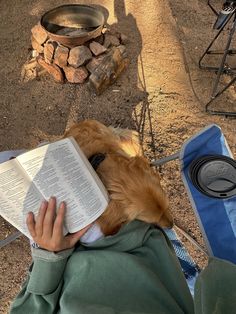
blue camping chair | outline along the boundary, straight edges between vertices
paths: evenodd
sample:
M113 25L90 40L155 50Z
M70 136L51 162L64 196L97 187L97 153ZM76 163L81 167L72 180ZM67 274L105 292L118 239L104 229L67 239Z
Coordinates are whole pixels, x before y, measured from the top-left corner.
M236 263L236 162L232 159L233 165L230 169L226 169L220 165L211 175L213 176L218 173L220 181L225 173L231 177L228 183L226 179L224 183L228 192L224 193L219 193L218 197L212 197L211 195L205 194L197 188L191 178L190 172L193 161L198 160L206 156L218 156L228 158L228 157L233 158L231 151L219 126L212 124L202 130L187 141L182 147L180 152L165 158L152 162L152 165L158 166L175 159L179 158L180 162L182 178L202 233L205 241L208 253L210 255Z
M197 189L191 181L189 174L189 168L192 160L196 160L205 155L215 155L233 158L232 154L222 133L220 128L216 125L210 125L184 144L180 153L180 158L182 178L194 211L200 227L210 256L214 256L231 262L236 264L236 162L233 168L224 169L224 166L218 168L218 177L222 178L223 175L227 174L231 182L224 182L226 185L226 190L233 190L232 197L226 193L218 193L221 198L217 198L206 195ZM212 175L214 176L215 172L213 171Z
M218 193L212 197L209 192L205 194L192 180L190 173L194 161L203 159L207 156L216 156L223 158L233 157L229 147L220 128L213 124L208 126L192 137L184 143L180 151L170 156L152 162L152 166L160 166L172 160L179 159L180 163L182 179L186 189L201 230L208 252L204 252L209 256L213 256L236 263L236 162L233 160L233 166L225 170L221 163L216 164L216 169L209 173L212 169L207 168L210 179L218 173L221 180L224 173L230 176L230 182L223 180L227 191L226 193ZM178 258L192 295L194 294L194 285L200 270L192 259L179 239L174 229L164 229L172 244ZM175 228L179 231L201 250L203 250L193 239L181 229Z

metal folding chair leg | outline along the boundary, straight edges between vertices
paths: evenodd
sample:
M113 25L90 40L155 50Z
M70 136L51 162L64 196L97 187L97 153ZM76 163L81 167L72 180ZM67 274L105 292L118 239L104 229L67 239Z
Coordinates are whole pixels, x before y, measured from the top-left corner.
M176 153L166 157L156 160L151 161L150 165L153 166L160 166L170 161L178 159L179 157L180 152L176 152Z
M12 234L6 238L0 241L0 248L2 248L15 240L21 236L22 234L22 233L18 231L16 232L13 234Z
M217 76L212 91L211 98L205 107L207 113L214 115L236 116L236 112L232 111L226 111L214 110L209 108L213 101L217 98L226 90L236 81L236 68L230 68L226 63L226 59L229 54L231 56L236 54L236 49L229 49L236 29L236 11L235 11L227 17L226 21L222 25L218 32L213 39L201 57L199 61L199 68L212 71L217 72ZM219 36L228 24L233 18L232 26L230 30L224 51L210 50L213 45ZM202 63L206 55L217 55L219 54L223 54L219 67L206 65ZM222 74L234 75L234 76L227 85L219 90L219 86L220 80ZM208 4L215 14L218 15L215 10L208 0Z

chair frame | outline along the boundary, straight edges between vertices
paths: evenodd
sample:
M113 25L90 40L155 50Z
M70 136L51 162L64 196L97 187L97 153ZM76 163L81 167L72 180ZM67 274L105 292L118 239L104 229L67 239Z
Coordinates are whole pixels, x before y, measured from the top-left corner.
M221 27L202 55L199 60L199 68L202 69L217 72L216 79L211 94L211 98L205 106L206 112L213 115L218 115L231 116L236 117L236 112L230 111L224 111L214 110L209 108L213 101L217 98L233 84L236 80L236 68L230 68L226 63L226 59L228 55L231 56L236 54L236 49L229 49L236 29L236 11L235 11L229 15L225 23ZM232 24L224 50L222 51L210 50L212 46L227 25L232 20ZM204 65L203 61L206 55L223 55L219 67ZM219 84L222 73L223 74L235 75L234 76L227 85L220 89L219 88ZM211 0L208 0L208 5L214 13L215 15L219 15L211 4Z

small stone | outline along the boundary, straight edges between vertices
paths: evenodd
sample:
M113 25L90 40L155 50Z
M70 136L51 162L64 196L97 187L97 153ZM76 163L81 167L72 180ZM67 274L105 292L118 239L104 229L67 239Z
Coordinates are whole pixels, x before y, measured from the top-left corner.
M24 82L26 82L33 79L37 77L37 73L39 68L39 66L36 59L34 58L32 58L32 59L26 62L23 66L21 72L21 80Z
M128 36L124 35L126 34L121 34L120 36L121 44L124 44L122 45L129 43L129 39Z
M103 33L101 34L104 34L110 31L109 30L107 27L104 27L101 32Z
M129 62L128 58L123 58L121 54L119 48L115 47L111 49L111 50L100 64L90 76L89 79L89 83L91 87L91 88L95 90L96 94L100 95L107 87L115 82L118 77L127 67L129 63Z
M69 49L66 47L62 46L58 46L55 51L54 58L54 63L63 68L63 67L67 66L67 62L69 54Z
M38 24L34 26L31 30L31 32L34 37L40 45L41 45L46 42L46 41L48 37L47 33L42 27L40 24Z
M110 33L105 33L105 38L103 46L107 48L109 48L111 46L119 46L120 44L120 42L118 38L114 35L108 34Z
M36 50L32 50L32 57L35 58L39 55L38 51Z
M119 49L122 56L127 57L126 48L124 45L120 45L116 47Z
M107 48L106 48L97 42L94 41L90 43L89 46L90 49L95 56L97 56L105 52L106 50L107 52Z
M94 72L95 69L100 65L103 60L105 56L103 55L104 56L100 56L96 58L95 57L91 59L87 65L86 66L87 70L91 73Z
M49 64L53 62L54 56L55 51L58 45L58 43L54 41L47 41L45 45L44 46L44 57L45 61Z
M77 68L75 68L71 66L66 66L68 67L64 67L63 69L65 73L66 79L71 83L84 83L84 82L87 78L89 74L86 68L87 67L82 66Z
M24 66L25 70L29 70L36 67L37 65L37 60L35 59L31 59L30 61L24 64Z
M78 46L71 49L69 54L68 63L72 66L76 68L80 67L80 66L85 64L88 61L92 59L92 54L88 47L84 46Z
M42 57L38 57L37 60L37 61L43 68L47 70L48 73L52 75L57 82L63 83L64 79L64 78L61 68L54 64L48 64Z
M31 39L32 48L38 52L39 53L43 53L44 49L43 46L39 44L37 40L35 39L33 35L32 34Z
M112 30L109 31L109 34L113 35L119 39L120 39L121 35L121 33L115 30L110 29Z

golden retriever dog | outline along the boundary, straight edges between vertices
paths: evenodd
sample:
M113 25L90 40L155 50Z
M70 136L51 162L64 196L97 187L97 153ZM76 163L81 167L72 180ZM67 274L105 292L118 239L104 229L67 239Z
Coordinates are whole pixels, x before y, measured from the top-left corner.
M105 235L111 235L118 231L122 224L127 223L135 219L138 219L150 223L157 224L162 227L171 227L173 224L172 218L168 208L168 200L161 186L158 173L151 168L147 159L143 157L141 146L140 146L137 132L123 129L108 127L95 120L86 120L74 125L65 133L64 137L72 136L76 140L88 159L97 154L104 154L105 158L98 166L96 171L101 180L109 193L110 201L108 206L103 214L96 221Z

